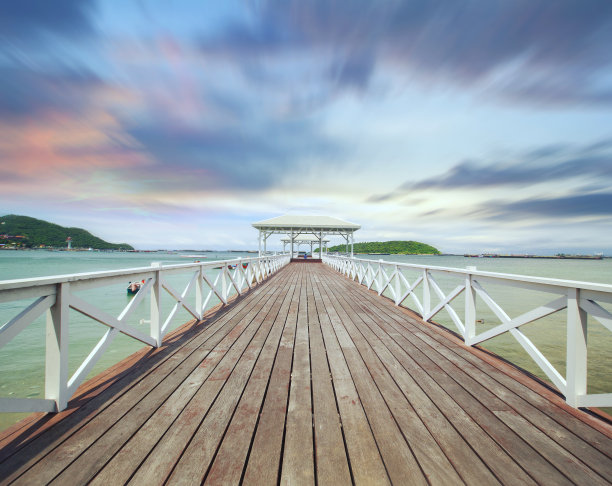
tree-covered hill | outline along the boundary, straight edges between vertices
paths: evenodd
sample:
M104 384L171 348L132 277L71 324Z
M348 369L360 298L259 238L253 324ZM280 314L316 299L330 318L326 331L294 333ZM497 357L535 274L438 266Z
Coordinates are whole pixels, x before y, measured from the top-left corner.
M0 241L8 243L17 242L26 247L39 247L42 245L49 247L65 248L67 244L65 239L72 237L72 248L86 248L123 250L134 249L131 245L125 243L115 244L107 242L93 235L84 229L71 227L69 228L30 217L15 215L7 215L0 217L0 235L17 236L23 236L23 239L12 239Z
M413 241L389 241L385 242L372 242L354 243L354 253L405 254L440 254L440 251L434 247L424 243ZM329 247L329 252L344 252L346 248L346 245L336 245L338 246Z

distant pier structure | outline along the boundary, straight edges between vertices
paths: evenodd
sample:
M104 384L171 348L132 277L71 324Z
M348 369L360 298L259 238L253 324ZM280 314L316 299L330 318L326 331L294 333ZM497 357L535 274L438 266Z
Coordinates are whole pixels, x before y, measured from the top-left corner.
M294 236L292 241L291 235L287 235L287 236L281 239L283 246L283 252L287 251L286 249L289 244L293 241L294 244L297 245L297 250L299 253L301 245L310 245L310 250L311 256L313 253L313 245L314 245L320 242L319 237L312 235L306 235ZM327 252L327 247L330 240L327 238L323 238L321 242L323 247L322 254Z
M342 236L346 242L346 253L348 254L350 245L350 255L353 257L354 232L360 229L360 225L352 223L330 216L302 215L285 215L261 221L251 224L254 228L258 229L259 256L265 255L267 251L267 239L274 234L286 234L286 241L291 245L291 255L293 256L296 243L312 239L313 244L318 243L319 251L319 258L321 258L326 237L332 235Z

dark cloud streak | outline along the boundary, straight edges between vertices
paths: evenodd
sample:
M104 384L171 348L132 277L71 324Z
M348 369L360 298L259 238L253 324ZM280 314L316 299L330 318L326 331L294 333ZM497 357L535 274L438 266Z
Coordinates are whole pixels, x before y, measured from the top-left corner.
M174 167L178 170L195 170L203 176L201 180L191 181L203 189L242 189L251 190L266 189L276 185L290 174L300 177L302 160L306 157L313 156L326 161L327 165L334 164L340 149L335 143L319 133L309 121L268 121L265 125L255 128L237 127L233 130L217 130L200 128L179 129L162 124L134 127L126 130L155 160L170 170Z
M576 194L563 197L551 198L536 198L522 200L514 202L507 202L495 201L482 206L477 212L491 220L510 219L514 220L528 218L551 218L560 219L594 217L612 217L612 193L608 193Z
M97 75L85 70L80 70L64 66L58 66L51 72L42 72L20 66L0 67L0 116L26 116L52 109L64 112L79 112L90 103L92 90L105 84Z
M574 158L554 164L541 164L529 163L480 165L472 162L462 162L449 169L445 174L415 183L410 182L403 185L401 189L409 190L442 189L481 188L504 186L528 186L539 183L543 183L578 177L586 177L596 179L601 177L612 178L612 156L585 157Z
M438 81L454 84L477 84L487 80L487 76L499 68L515 65L503 78L486 87L485 92L543 103L612 103L612 93L590 83L598 73L612 65L612 3L607 0L568 0L553 2L539 0L415 1L383 2L368 0L349 2L271 0L257 6L250 24L233 24L217 38L200 39L200 46L206 53L221 52L232 59L245 61L254 56L270 58L281 53L298 56L307 52L329 57L334 67L330 70L328 82L344 89L367 88L376 68L393 68L407 71L427 84Z
M564 144L551 145L537 148L512 157L512 162L505 161L461 161L445 172L421 181L407 181L392 192L369 196L367 202L378 203L398 198L417 191L432 190L483 189L501 187L527 187L535 184L574 179L582 179L587 183L612 181L612 143L609 138L583 147L575 147Z
M94 3L87 0L54 0L50 1L28 0L13 1L9 0L2 2L0 9L0 40L4 38L15 42L28 44L32 42L39 42L47 33L67 38L93 33L93 29L91 21L91 14L94 8Z

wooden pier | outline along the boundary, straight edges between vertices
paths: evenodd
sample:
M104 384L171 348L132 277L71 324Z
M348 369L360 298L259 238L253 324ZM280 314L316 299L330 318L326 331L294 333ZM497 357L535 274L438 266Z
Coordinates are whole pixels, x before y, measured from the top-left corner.
M203 321L189 323L168 336L160 349L145 348L82 386L65 411L55 414L35 414L0 436L0 484L7 484L199 484L369 484L609 484L612 479L612 425L566 404L563 398L506 363L479 350L465 346L456 337L344 277L324 264L306 264L292 263L226 307L210 313Z

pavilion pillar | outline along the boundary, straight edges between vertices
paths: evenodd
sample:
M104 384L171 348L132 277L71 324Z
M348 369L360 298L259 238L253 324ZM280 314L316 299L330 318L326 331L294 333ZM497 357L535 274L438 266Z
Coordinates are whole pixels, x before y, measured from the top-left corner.
M351 258L353 258L354 254L354 234L352 231L350 235L351 241Z
M259 232L258 243L258 256L260 257L262 256L261 241L261 234L262 232L260 228Z
M319 235L319 258L322 259L322 233L320 230Z
M292 228L291 233L291 257L289 258L293 258L294 254L294 233Z

